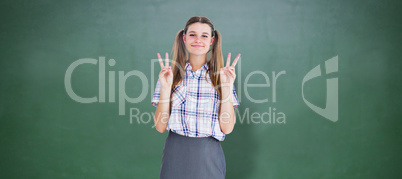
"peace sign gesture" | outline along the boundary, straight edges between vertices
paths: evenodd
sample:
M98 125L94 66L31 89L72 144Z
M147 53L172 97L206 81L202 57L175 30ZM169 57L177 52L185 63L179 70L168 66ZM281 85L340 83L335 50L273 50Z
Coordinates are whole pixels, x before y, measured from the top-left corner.
M162 88L170 90L173 80L173 73L171 69L171 66L169 66L169 56L167 52L166 51L165 58L165 64L164 66L163 61L160 54L158 52L157 54L161 68L161 70L159 74L159 80Z
M234 68L237 63L237 62L239 59L241 54L238 54L231 66L230 63L231 53L229 53L227 59L226 66L220 69L220 73L222 86L224 86L228 85L232 86L235 80L236 76L235 71L234 73L235 68Z

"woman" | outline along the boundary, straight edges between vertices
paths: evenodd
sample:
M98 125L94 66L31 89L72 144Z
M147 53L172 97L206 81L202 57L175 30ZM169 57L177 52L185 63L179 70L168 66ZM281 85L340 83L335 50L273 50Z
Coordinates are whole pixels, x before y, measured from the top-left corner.
M218 179L225 178L226 168L225 158L220 142L224 140L226 134L232 132L235 122L234 109L239 105L233 83L236 77L234 67L240 57L240 53L230 66L231 53L228 54L226 65L224 67L221 46L221 36L214 26L209 18L201 16L193 16L187 22L184 28L177 33L172 50L173 54L172 68L169 64L169 57L167 52L165 58L165 65L159 53L158 54L161 70L152 101L153 105L157 107L154 119L156 129L160 132L169 131L164 148L160 175L160 179L189 179Z

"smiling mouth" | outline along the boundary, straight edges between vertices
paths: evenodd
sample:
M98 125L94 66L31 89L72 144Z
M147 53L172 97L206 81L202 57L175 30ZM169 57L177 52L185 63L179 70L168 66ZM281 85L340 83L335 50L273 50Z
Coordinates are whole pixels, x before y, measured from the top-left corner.
M202 48L204 46L198 45L192 45L192 47L198 48Z

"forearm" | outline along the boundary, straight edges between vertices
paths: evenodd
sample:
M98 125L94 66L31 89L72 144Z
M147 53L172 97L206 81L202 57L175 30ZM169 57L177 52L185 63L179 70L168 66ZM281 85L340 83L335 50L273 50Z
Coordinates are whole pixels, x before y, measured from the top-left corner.
M233 86L232 84L230 87L222 87L222 94L221 107L221 111L219 115L219 122L221 130L224 134L228 134L231 133L234 127L236 119L236 117L234 113L233 102L233 92L232 94Z
M160 94L160 98L156 111L155 110L154 121L156 130L162 133L166 131L170 115L169 116L170 100L170 89L168 90L161 90Z

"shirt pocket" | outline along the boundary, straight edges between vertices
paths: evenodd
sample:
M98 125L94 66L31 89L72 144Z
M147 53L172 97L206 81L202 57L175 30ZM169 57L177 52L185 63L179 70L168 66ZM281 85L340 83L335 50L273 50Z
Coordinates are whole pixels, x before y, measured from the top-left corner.
M205 93L202 96L200 100L200 104L201 110L207 117L211 117L211 115L217 114L219 105L219 96L215 89L212 87L208 89L207 89Z
M182 86L182 85L180 86L176 86L174 89L174 91L172 95L172 108L176 108L181 106L182 104L186 102L186 95L187 89L186 91L186 86Z

